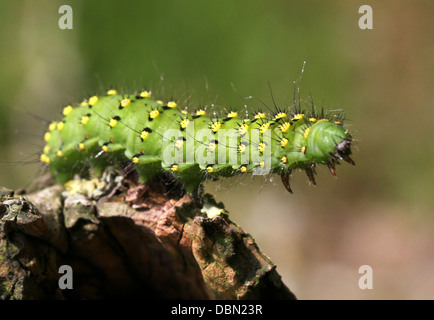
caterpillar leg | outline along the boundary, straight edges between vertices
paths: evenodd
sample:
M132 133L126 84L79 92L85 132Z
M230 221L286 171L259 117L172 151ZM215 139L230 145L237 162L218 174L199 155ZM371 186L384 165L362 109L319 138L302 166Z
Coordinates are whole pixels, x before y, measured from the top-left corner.
M161 160L159 157L147 156L139 156L136 165L136 169L139 175L139 179L140 183L145 183L155 176L159 174L162 170L161 164Z
M175 176L184 186L186 192L190 195L197 196L199 197L203 190L201 187L205 176L200 170L198 164L180 164L176 166L176 170L174 170L172 165L172 171Z
M283 183L283 184L287 190L288 192L292 194L293 192L290 186L290 181L289 183L290 177L290 173L292 172L289 172L281 175L281 179Z

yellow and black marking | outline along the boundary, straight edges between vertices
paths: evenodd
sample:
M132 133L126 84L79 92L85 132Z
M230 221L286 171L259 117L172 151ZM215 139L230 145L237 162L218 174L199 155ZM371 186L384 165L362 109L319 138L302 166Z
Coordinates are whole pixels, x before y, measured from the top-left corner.
M238 131L241 137L242 137L248 132L249 126L249 125L243 122L240 126L239 125Z
M62 131L64 127L65 123L62 121L61 121L57 123L57 129L58 131Z
M71 105L66 106L63 110L63 112L62 112L64 116L66 116L70 114L72 112L73 108Z
M274 121L276 121L287 117L287 114L283 112L280 112L276 114L273 118Z
M303 136L306 140L308 137L309 133L311 129L311 126L310 126L306 128L303 134Z
M109 124L110 128L114 128L118 123L119 121L120 123L121 119L119 116L114 116L116 117L111 118L109 122Z
M107 142L103 144L101 148L104 152L109 152L111 151L109 147L109 146L111 143L112 142Z
M226 117L221 121L225 122L228 121L232 119L234 119L238 117L238 113L235 111L231 111L227 113L226 112Z
M222 124L221 122L217 120L213 120L210 124L209 128L215 133L221 128Z
M190 123L190 120L187 118L186 118L180 121L180 130L183 131L185 130Z
M88 102L89 106L94 106L99 100L100 99L96 96L91 96L93 97L89 98Z
M145 128L141 131L139 136L142 142L148 138L150 133L152 133L152 130L149 128L147 127Z
M210 142L208 146L208 150L211 152L215 152L215 151L217 147L218 142L217 140L214 140L210 141Z
M123 99L120 102L119 109L121 109L125 108L131 104L131 99L127 98Z
M161 114L159 110L158 109L154 109L150 111L149 114L149 121L151 121L155 119Z
M261 119L266 119L266 114L263 112L257 112L254 116L255 121L256 120Z
M172 109L177 108L178 104L174 101L169 101L166 106L162 107L165 109Z
M195 119L206 115L206 111L204 109L201 109L197 110L194 114L193 119Z
M240 154L244 154L246 151L247 149L248 151L248 144L245 142L241 142L238 146L238 151Z
M292 116L291 120L293 121L297 121L302 119L306 116L302 113L297 113L293 115Z
M187 139L183 137L178 137L178 138L175 142L175 148L179 150L183 148L185 140Z
M136 94L136 99L140 99L149 98L151 97L151 92L146 90L142 90L137 96Z
M288 131L291 125L291 123L289 122L283 122L280 126L279 124L279 128L282 133L284 133Z
M84 116L82 116L80 121L82 125L87 125L87 123L88 123L91 116L91 114L89 113Z
M264 134L270 127L271 123L269 122L264 122L259 128L259 132L262 134Z
M144 149L143 151L140 155L140 153L138 153L134 155L133 156L131 160L133 163L138 164L140 163L140 156L144 153Z

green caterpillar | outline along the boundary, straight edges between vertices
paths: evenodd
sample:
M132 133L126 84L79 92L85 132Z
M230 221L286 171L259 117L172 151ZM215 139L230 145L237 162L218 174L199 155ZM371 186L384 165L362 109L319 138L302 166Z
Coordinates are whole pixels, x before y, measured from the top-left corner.
M342 160L355 165L350 157L353 138L343 126L343 115L325 115L323 111L318 115L313 106L310 112L302 112L299 106L294 106L293 110L276 110L275 114L269 115L259 111L251 117L242 117L235 111L227 112L224 117L208 116L205 109L198 109L193 112L180 109L175 101L165 102L151 98L151 92L145 91L129 95L119 95L116 90L109 90L105 96L94 96L84 101L76 107L68 106L63 109L64 118L59 122L51 123L44 137L46 144L40 157L41 162L48 166L52 174L59 183L64 183L73 178L75 174L86 176L91 171L100 176L109 165L134 165L142 184L163 172L168 172L184 185L186 191L190 194L196 193L204 179L222 176L228 177L237 174L262 174L275 173L280 175L287 190L292 193L289 182L291 171L298 168L306 171L311 182L315 184L315 165L326 164L335 176L335 164Z

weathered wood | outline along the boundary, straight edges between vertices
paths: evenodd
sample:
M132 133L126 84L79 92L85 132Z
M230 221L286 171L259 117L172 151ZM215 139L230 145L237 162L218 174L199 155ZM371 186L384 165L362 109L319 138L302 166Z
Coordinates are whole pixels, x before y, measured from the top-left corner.
M87 195L67 193L63 187L55 184L43 188L24 196L17 196L11 191L2 191L0 206L0 298L5 299L98 299L115 298L128 299L135 298L158 299L295 299L294 295L282 282L273 263L260 250L252 237L230 220L222 204L217 204L210 195L202 196L201 201L185 196L175 196L162 181L139 186L127 180L120 183L112 184L106 194L90 189ZM60 289L58 283L60 276L59 267L63 265L70 265L73 271L73 289Z

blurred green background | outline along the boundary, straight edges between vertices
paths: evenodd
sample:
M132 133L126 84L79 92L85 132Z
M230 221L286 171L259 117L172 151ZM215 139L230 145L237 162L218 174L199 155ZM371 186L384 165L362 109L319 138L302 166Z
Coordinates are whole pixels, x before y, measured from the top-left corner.
M38 154L43 145L42 136L47 122L59 119L62 107L113 87L127 92L150 87L163 98L190 99L191 104L243 107L244 100L252 111L261 106L257 99L242 99L253 95L272 106L268 81L279 106L291 105L295 81L299 78L304 60L306 65L300 88L302 97L307 98L311 93L317 105L332 109L344 109L347 116L346 124L356 139L355 168L345 164L337 168L338 179L334 179L325 169L319 169L318 187L309 186L305 173L294 173L292 185L294 195L288 194L278 178L267 182L260 178L207 183L206 190L225 203L233 221L254 236L262 250L274 261L285 282L300 299L434 299L433 181L434 71L434 1L403 1L164 1L4 1L0 3L0 185L15 188L25 187L38 173ZM374 30L362 30L358 28L359 6L369 4L373 7ZM370 264L374 273L374 290L360 290L358 268ZM73 10L73 31L58 28L59 6L69 4Z

